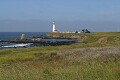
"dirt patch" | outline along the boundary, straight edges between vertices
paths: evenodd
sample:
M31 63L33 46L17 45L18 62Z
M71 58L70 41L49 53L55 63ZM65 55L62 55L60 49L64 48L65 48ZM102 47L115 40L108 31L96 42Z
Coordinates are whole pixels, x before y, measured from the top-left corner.
M108 37L103 37L101 38L96 42L101 43L107 43L108 41Z

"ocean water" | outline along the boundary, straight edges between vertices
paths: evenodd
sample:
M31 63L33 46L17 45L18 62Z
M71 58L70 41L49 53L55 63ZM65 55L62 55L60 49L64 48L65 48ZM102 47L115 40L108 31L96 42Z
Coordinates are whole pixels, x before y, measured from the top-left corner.
M20 39L22 34L25 34L26 35L28 39L33 37L34 36L39 36L46 35L48 33L46 32L0 32L0 40L9 40L16 39Z
M27 39L31 39L32 37L39 36L43 36L47 34L49 32L0 32L0 40L9 40L20 39L22 34L25 34L27 37ZM60 43L60 42L64 42L75 41L74 39L69 39L65 38L67 39L64 39L60 38L62 39L58 38L59 39L54 38L48 39L50 38L46 39L48 38L44 39L41 41L49 43L48 42L55 44L53 43L56 42L54 43L59 42L58 46ZM18 45L17 43L4 42L0 42L0 49L1 49L9 48L4 46L13 46ZM34 42L32 46L28 45L31 47L36 46L46 45L44 43L40 45L40 43L36 44L34 44ZM19 44L20 45L26 45L24 44ZM51 43L51 45L52 45L52 44ZM21 46L19 46L19 47L20 47ZM22 46L22 47L23 47L24 46Z

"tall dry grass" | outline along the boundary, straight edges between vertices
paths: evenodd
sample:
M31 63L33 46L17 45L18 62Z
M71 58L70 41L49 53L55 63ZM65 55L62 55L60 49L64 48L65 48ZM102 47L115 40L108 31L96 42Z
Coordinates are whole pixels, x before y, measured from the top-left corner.
M78 48L69 50L61 51L60 50L53 52L49 53L49 55L47 55L39 54L39 57L36 59L22 60L18 60L2 63L0 63L0 80L119 80L120 78L120 46L116 46L114 47L103 47L97 48L99 47ZM36 54L38 57L38 53L36 53Z

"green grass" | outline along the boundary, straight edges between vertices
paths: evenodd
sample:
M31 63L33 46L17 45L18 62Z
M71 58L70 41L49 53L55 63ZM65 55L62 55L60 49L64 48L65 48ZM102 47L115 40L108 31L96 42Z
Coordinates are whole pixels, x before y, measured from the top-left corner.
M14 49L0 50L0 80L120 80L120 37L120 33L94 33L90 34L69 34L72 35L80 35L80 37L83 36L83 37L82 41L86 43L78 43L70 45L56 46L37 47L24 49ZM99 43L98 40L103 37L107 37L108 39L106 43ZM87 36L85 39L84 36ZM67 36L69 35L68 33Z
M120 64L120 53L119 55L120 47L118 46L114 47L109 47L93 48L95 47L89 48L84 48L78 49L78 48L65 51L62 52L62 55L57 54L55 53L51 53L49 56L48 53L40 54L39 53L39 58L35 59L21 60L23 59L11 61L5 63L1 63L0 68L0 80L40 80L38 79L43 80L119 80L120 76L120 68L119 70Z

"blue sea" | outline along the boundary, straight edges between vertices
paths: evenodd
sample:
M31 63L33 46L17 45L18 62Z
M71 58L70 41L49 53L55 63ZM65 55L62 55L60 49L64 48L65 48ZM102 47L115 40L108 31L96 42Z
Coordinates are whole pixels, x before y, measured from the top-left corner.
M7 40L20 39L21 35L24 34L26 35L28 39L33 37L34 36L39 36L46 35L48 33L46 32L0 32L0 40Z
M22 34L25 34L27 36L27 39L31 39L32 37L39 37L39 36L43 36L46 35L48 32L0 32L0 40L15 40L15 39L20 39ZM47 38L42 40L42 41L44 41L44 42L56 42L57 41L57 42L69 42L69 41L75 41L74 39L62 39L62 38L61 39L58 38L57 40L56 38L51 38L49 39L49 38L48 39ZM13 47L14 44L14 48L16 44L18 48L18 44L17 43L9 43L9 42L0 42L0 49L9 48L5 46L12 46ZM34 46L40 46L40 44L36 44ZM19 45L26 45L26 44L19 44ZM30 47L30 45L27 44ZM21 46L19 46L20 48ZM24 46L22 46L23 48ZM43 44L44 45L44 44ZM33 46L33 45L32 45Z

